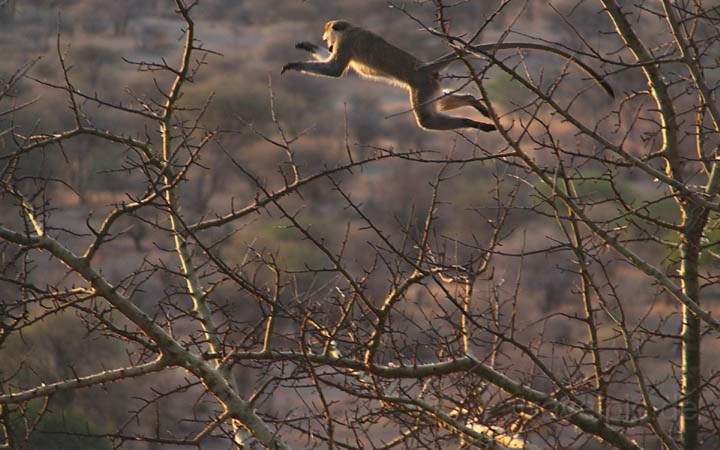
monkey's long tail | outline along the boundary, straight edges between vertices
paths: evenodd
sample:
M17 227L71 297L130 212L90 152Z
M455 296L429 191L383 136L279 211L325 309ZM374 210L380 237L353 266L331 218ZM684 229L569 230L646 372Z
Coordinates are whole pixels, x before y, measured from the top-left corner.
M472 45L467 46L473 51L484 53L490 53L497 50L514 49L529 49L542 51L554 54L563 57L580 68L588 75L593 78L596 83L606 91L609 96L615 99L615 94L611 86L598 74L589 66L581 61L576 56L569 52L556 48L541 44L519 42L521 43L503 43Z

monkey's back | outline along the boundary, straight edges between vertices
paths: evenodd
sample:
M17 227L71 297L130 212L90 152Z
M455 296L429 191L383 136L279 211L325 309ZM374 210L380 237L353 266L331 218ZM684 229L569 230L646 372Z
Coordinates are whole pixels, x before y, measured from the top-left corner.
M350 41L351 57L350 67L362 76L392 82L403 85L408 85L415 74L415 70L422 62L411 54L389 43L375 33L359 28L354 28L347 33L346 38Z

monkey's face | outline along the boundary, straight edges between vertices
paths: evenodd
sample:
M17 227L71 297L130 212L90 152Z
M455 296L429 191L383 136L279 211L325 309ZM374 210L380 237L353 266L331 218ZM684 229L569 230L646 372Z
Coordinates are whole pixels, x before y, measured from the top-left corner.
M338 41L341 37L351 26L347 21L341 20L334 20L326 23L324 27L323 41L325 41L328 49L332 52L336 45Z

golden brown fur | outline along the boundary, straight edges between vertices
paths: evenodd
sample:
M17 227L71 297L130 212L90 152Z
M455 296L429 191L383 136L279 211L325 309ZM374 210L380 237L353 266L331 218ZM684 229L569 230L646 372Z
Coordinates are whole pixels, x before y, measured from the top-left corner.
M493 125L463 118L441 114L437 109L438 103L443 111L463 106L473 106L481 112L486 113L480 101L469 95L461 95L443 94L440 88L437 71L429 71L421 68L423 62L407 52L391 44L373 32L354 26L347 21L337 20L325 23L323 38L330 52L328 55L322 48L307 42L299 43L295 47L311 52L318 61L290 63L283 67L283 71L295 70L310 74L335 77L341 76L350 68L364 77L389 82L409 89L411 102L419 127L430 130L447 130L461 128L475 128L490 132L495 129Z
M465 118L450 116L439 112L453 109L470 105L487 117L487 111L480 100L469 94L443 94L439 81L439 72L458 58L456 54L447 55L429 63L424 63L409 53L391 44L375 33L353 25L345 20L334 20L325 23L323 37L329 51L309 42L300 42L296 47L310 52L318 61L293 62L285 65L282 71L295 70L314 75L337 77L341 76L350 68L364 77L389 82L409 89L411 104L419 126L424 129L433 130L448 130L462 128L475 128L484 131L495 131L494 125ZM482 53L511 48L524 48L550 52L569 59L594 78L612 96L612 90L590 67L578 61L571 55L566 52L539 44L523 43L502 43L471 46L469 50Z
M381 37L369 31L355 27L345 34L345 39L349 40L351 55L350 67L361 75L370 78L390 79L405 85L411 85L414 70L408 71L408 68L416 68L423 63L409 53L390 44Z

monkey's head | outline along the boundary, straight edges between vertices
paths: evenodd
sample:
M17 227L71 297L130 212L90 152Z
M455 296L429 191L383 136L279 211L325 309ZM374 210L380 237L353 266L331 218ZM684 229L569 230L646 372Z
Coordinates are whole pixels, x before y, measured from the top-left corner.
M327 22L324 27L323 39L326 43L328 49L332 52L335 45L339 39L341 35L353 26L350 23L344 20L333 20Z

